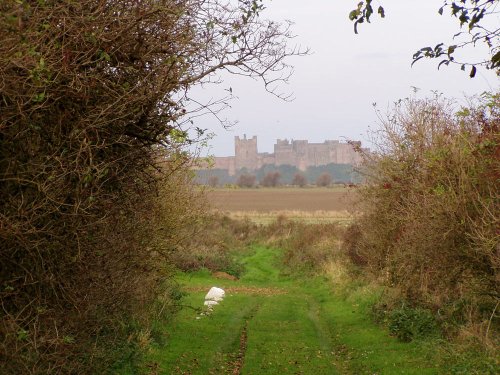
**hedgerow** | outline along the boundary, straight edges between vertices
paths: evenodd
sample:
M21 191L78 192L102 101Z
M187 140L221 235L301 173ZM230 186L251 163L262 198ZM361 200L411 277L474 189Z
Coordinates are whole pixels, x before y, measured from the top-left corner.
M190 118L207 110L216 113L217 109L202 104L192 105L188 93L193 85L216 81L214 73L222 69L261 79L270 92L272 84L289 76L284 58L297 52L286 47L290 35L287 26L261 20L257 17L263 6L244 1L234 4L215 1L117 1L4 0L0 4L0 292L0 367L4 373L104 373L122 356L147 337L147 322L154 314L154 305L167 287L169 271L164 262L175 252L199 210L187 171L191 159L185 148L203 136L202 129L188 128Z
M492 340L498 327L498 305L500 298L498 286L500 261L499 253L500 169L500 95L486 95L478 104L457 110L454 103L438 97L423 100L409 99L401 101L390 115L382 121L382 127L376 139L378 151L366 156L365 170L367 182L360 190L362 214L348 232L351 236L346 243L347 252L354 262L383 277L387 286L398 288L403 299L414 306L423 306L436 312L448 332L456 332L457 328L467 326L474 331L474 335L488 341Z

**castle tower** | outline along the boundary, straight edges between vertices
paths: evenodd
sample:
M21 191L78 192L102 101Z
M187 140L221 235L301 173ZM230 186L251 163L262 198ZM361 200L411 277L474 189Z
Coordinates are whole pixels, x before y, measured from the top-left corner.
M246 134L242 140L239 136L235 136L235 169L238 170L242 168L245 168L249 170L253 170L258 169L258 160L257 141L257 137L253 136L251 139L247 139Z

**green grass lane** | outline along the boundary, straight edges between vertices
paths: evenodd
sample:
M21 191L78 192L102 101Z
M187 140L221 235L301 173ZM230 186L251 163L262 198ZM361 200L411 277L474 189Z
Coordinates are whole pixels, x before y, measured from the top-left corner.
M182 304L197 307L202 307L204 295L212 285L226 289L226 297L210 316L203 316L198 319L196 311L188 308L182 310L165 329L168 334L168 341L163 345L157 345L148 358L151 367L156 368L158 374L243 374L247 375L284 374L437 374L427 357L429 350L419 343L402 343L391 337L381 328L370 321L363 298L347 299L334 292L330 284L321 277L297 278L281 275L279 268L279 251L256 246L251 253L247 253L243 259L246 271L240 281L218 280L205 271L180 275L179 280L189 293Z
M248 325L248 338L247 349L242 374L337 374L335 360L327 345L323 345L320 334L317 329L315 323L309 314L310 305L303 295L294 293L267 298Z

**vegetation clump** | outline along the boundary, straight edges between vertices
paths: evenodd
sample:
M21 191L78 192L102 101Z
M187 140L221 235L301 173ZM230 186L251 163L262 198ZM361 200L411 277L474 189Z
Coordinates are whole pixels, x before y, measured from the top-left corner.
M320 187L326 187L330 186L332 182L332 178L330 174L326 172L324 172L318 177L316 181L316 185Z
M260 182L261 185L265 187L277 187L280 183L281 174L277 171L273 171L275 172L269 172L264 176Z
M384 122L378 143L378 152L366 156L367 184L360 188L362 214L348 231L349 235L345 244L346 252L354 262L366 268L379 277L383 277L385 284L400 291L400 297L414 305L438 311L443 326L448 333L457 333L457 326L488 343L494 342L498 328L498 283L500 259L499 254L498 213L500 209L499 161L500 139L500 103L498 95L487 95L480 105L460 109L458 113L452 103L439 97L422 100L408 99L400 102ZM408 312L403 310L396 322Z
M254 175L244 173L239 176L236 182L236 183L239 187L246 188L250 188L255 186L256 180L256 176Z
M2 307L0 314L0 367L4 373L104 373L121 357L132 357L148 338L148 321L167 312L169 271L165 263L185 239L199 209L187 170L191 159L185 147L203 138L203 131L189 125L189 110L199 112L214 110L201 104L201 109L188 107L190 89L193 85L210 82L215 72L221 69L260 79L271 92L269 83L287 79L290 72L284 58L300 52L288 48L286 42L291 36L287 25L261 20L258 16L263 6L243 1L231 5L216 1L105 1L83 0L75 2L16 0L5 0L0 3L0 74L2 78L0 96L0 292Z
M291 184L296 186L303 187L307 185L307 181L306 177L303 174L297 173L295 175L294 173L293 179Z

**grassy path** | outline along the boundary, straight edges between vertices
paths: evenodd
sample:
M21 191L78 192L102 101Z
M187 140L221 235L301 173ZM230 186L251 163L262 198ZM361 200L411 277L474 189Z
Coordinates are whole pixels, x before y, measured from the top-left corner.
M277 374L430 374L437 373L437 369L432 367L425 355L426 351L416 343L400 343L370 321L362 300L347 300L335 294L327 282L320 278L294 278L280 275L277 259L277 251L258 246L253 253L244 259L246 271L240 281L214 280L207 271L181 276L180 280L189 292L184 303L196 307L202 307L204 295L212 285L226 289L226 299L208 316L199 317L193 309L183 309L166 329L170 333L166 344L156 348L149 358L150 362L154 362L158 374L241 374L250 375Z

